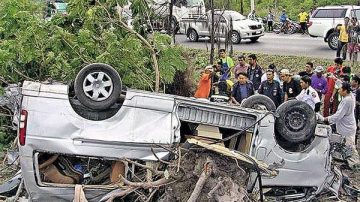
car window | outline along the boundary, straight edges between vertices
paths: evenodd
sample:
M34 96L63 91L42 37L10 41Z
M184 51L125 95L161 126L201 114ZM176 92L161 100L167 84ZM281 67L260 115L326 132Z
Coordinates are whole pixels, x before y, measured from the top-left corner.
M346 14L347 9L318 9L313 16L313 18L344 18Z
M232 19L234 21L238 21L245 20L246 18L246 17L237 12L227 12L229 13L225 13L224 15L228 20Z
M357 10L353 10L352 15L353 18L354 16L358 19L360 19L360 9L355 9Z
M226 21L224 17L220 15L216 14L215 13L214 18L215 22L218 22L225 23Z

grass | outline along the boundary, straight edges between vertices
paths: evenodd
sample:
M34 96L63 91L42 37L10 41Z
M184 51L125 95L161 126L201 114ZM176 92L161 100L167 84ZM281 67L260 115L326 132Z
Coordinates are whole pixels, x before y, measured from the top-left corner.
M289 69L293 73L297 73L304 70L306 62L313 62L315 67L320 65L325 68L334 63L333 60L327 59L318 58L301 56L294 56L272 55L267 54L252 52L243 52L235 51L232 58L236 64L236 57L241 54L248 55L252 53L256 54L258 60L258 64L265 69L272 63L275 64L278 70L285 68ZM209 63L209 59L210 51L203 50L197 49L189 49L188 53L191 55L194 60L193 65L194 70L200 70L204 68ZM358 73L360 68L359 62L352 67L352 73ZM344 65L346 66L350 66L350 62L345 60Z

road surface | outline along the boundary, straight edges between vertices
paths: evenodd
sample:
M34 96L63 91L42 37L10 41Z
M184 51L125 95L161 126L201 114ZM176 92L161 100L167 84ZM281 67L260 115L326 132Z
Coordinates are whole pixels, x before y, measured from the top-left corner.
M322 38L313 38L306 35L296 34L291 35L283 34L279 34L267 33L262 37L255 43L251 43L250 40L244 40L239 44L234 44L234 50L248 52L261 53L279 55L284 55L305 56L319 58L334 59L335 57L336 51L330 49L327 44ZM193 48L206 49L206 45L210 49L209 39L201 39L197 42L191 42L187 39L185 35L176 35L176 43L179 43L187 47ZM224 44L221 46L224 47Z

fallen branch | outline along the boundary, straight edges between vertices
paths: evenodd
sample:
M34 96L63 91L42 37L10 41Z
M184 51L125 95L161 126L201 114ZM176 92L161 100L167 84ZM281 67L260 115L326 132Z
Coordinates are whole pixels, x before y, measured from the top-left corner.
M125 158L124 160L135 165L139 167L143 167L142 168L150 170L152 172L157 175L163 175L164 173L165 172L156 170L149 166L144 165L140 163L133 161L129 159Z
M129 194L138 189L138 188L131 187L125 190L119 189L117 189L112 191L107 194L100 199L100 202L106 201L107 202L112 202L115 198L125 196Z
M213 197L213 195L215 192L216 191L220 188L220 186L224 185L223 184L223 180L221 178L220 176L219 181L210 191L207 196L209 199Z
M205 164L204 163L204 168L202 173L201 174L191 195L187 202L196 202L196 201L199 196L204 185L206 181L213 171L214 167L214 162L209 158L207 158L207 160Z
M135 187L140 188L147 189L155 187L159 187L164 185L172 181L170 179L162 178L158 180L149 182L132 182L126 179L121 175L120 176L121 180L123 181L125 185L127 185L131 187Z

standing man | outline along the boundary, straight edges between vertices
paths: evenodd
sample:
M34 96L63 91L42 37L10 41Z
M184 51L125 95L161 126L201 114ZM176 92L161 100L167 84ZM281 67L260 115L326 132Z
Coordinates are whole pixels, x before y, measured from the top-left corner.
M338 109L336 113L330 116L324 118L319 114L317 114L317 118L322 121L326 122L330 124L336 124L336 132L345 138L345 145L350 148L352 152L351 156L346 159L348 164L351 169L356 169L360 167L359 159L359 155L357 151L355 143L356 129L357 129L356 124L354 112L355 108L355 102L354 98L351 93L351 85L348 83L343 83L339 89L339 93L343 98L339 105Z
M288 20L287 22L288 17L286 13L286 10L284 9L283 8L282 13L279 19L279 20L281 24L280 32L283 31L284 31L284 32L288 30L288 24L287 26L288 22L287 24Z
M243 99L245 99L254 94L254 90L253 85L252 83L248 81L247 74L243 72L240 72L238 77L238 81L234 84L231 96L231 102L238 105L242 102Z
M325 95L327 91L327 80L323 75L324 68L321 66L317 66L315 70L316 75L315 73L311 78L311 87L315 89L319 96L320 100L322 99L322 95Z
M317 92L311 87L311 81L310 77L306 76L305 76L300 79L300 85L302 89L301 93L297 96L296 97L297 100L305 102L310 105L315 112L321 111L320 110L321 102Z
M274 14L272 12L270 8L269 10L269 14L268 12L267 19L268 31L271 32L273 31Z
M291 77L291 75L288 69L282 69L280 73L281 74L281 78L283 82L284 101L285 102L292 99L295 99L296 96L300 94L301 90L302 90L299 82Z
M252 20L256 20L254 21L258 20L256 19L256 15L255 10L252 10L248 15L248 19Z
M238 64L235 66L234 71L235 78L238 79L239 74L242 72L246 74L247 72L247 70L249 66L246 62L245 60L245 56L244 55L240 55L238 58Z
M344 24L336 27L338 28L335 28L340 32L339 35L338 45L336 55L336 57L340 57L340 54L343 48L348 42L349 38L348 31L349 21L349 17L345 17L344 20ZM347 50L345 49L343 52L342 59L345 60L346 58L346 54Z
M221 72L222 76L221 76L220 80L227 80L231 78L231 73L234 67L234 63L232 59L233 58L228 57L226 53L225 49L220 49L219 51L221 66Z
M282 98L280 84L279 82L274 80L274 71L273 69L269 69L266 71L267 79L267 80L261 83L261 85L258 90L259 94L262 94L268 97L273 101L277 108L281 104Z
M302 34L305 34L307 31L307 22L309 17L308 12L307 14L302 6L301 11L298 16L299 18L299 22L301 26L302 32Z
M358 126L358 122L360 117L360 77L359 77L356 75L354 75L351 82L352 92L355 98L356 103L355 108L355 115L356 125ZM357 130L359 130L359 126L358 128L357 126Z
M253 83L255 91L257 91L258 90L261 83L261 79L262 75L263 74L262 69L257 63L257 58L255 54L251 54L248 56L249 64L250 65L247 71L247 73L249 80Z
M199 81L197 89L194 96L196 98L203 98L207 99L209 97L211 88L211 81L213 73L213 68L210 64L210 66L205 67L205 69L203 73L202 72L201 77Z
M328 88L327 89L327 93L325 94L324 103L324 112L323 114L325 118L331 114L335 113L337 107L336 100L334 101L334 94L335 82L341 77L339 76L343 74L343 60L340 58L335 58L334 61L334 65L329 66L327 69L327 84Z
M311 62L307 62L305 67L305 71L302 71L298 73L300 77L307 76L312 77L313 73L313 63Z

